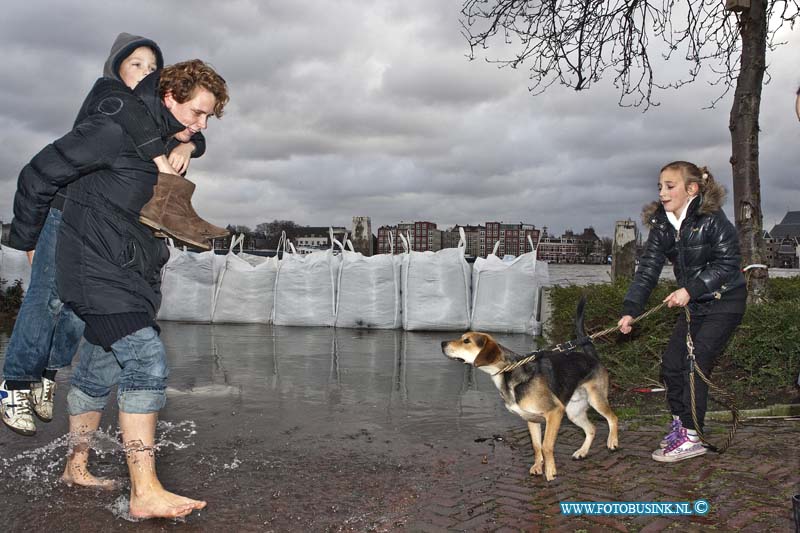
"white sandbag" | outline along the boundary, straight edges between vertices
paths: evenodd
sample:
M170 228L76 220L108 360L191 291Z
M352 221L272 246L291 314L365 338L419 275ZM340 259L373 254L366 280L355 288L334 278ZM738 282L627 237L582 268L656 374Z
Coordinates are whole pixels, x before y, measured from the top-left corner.
M499 258L496 254L497 244L494 250L486 259L480 258L476 259L473 270L473 290L472 311L470 329L478 331L521 333L536 335L541 334L541 322L539 317L541 288L548 284L547 262L536 260L536 250L519 256L511 261ZM533 249L532 239L528 238Z
M13 286L17 280L21 280L24 291L29 287L31 276L31 267L26 252L2 245L0 247L0 278L5 281L5 285L3 289Z
M275 301L273 315L273 324L284 326L335 326L337 282L341 257L334 254L333 246L334 242L341 250L342 244L334 238L331 230L331 249L324 251L317 251L303 255L297 253L293 245L289 243L291 254L284 251L277 273L275 283Z
M216 279L220 270L218 266L220 262L213 250L199 253L183 250L170 246L170 258L162 270L162 302L157 316L157 320L164 320L198 322L210 322L214 302ZM223 266L225 258L221 255Z
M356 328L395 329L401 326L400 309L400 267L402 258L391 253L367 257L353 250L352 242L348 240L347 244L350 250L343 250L341 266L339 272L335 327Z
M460 227L461 239L457 248L448 248L435 252L421 252L409 251L403 255L401 274L403 326L405 330L467 330L470 323L470 298L471 268L465 258L466 237ZM405 246L407 240L401 236Z
M274 287L278 266L279 257L265 257L244 253L242 249L244 233L237 238L232 239L229 253L225 256L225 265L217 281L212 318L213 323L260 323L267 324L271 319L274 302ZM240 248L238 256L233 251L237 244Z

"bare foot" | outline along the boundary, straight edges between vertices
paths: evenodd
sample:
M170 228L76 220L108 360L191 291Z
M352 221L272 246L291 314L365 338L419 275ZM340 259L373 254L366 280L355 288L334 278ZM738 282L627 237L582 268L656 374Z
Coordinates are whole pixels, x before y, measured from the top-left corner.
M192 511L203 509L208 502L195 500L174 494L162 488L158 488L139 496L131 495L130 504L130 513L131 517L140 519L153 518L179 518L189 515Z
M105 490L114 490L117 486L117 482L111 479L99 478L91 474L88 470L85 465L79 465L71 464L68 460L65 470L60 479L64 483L70 487L76 485L86 487L90 487Z

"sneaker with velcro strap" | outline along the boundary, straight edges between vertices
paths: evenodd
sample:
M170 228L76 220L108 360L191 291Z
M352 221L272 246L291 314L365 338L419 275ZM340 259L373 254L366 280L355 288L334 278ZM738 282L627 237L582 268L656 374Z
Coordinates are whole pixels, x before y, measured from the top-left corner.
M30 404L30 390L7 390L5 380L0 385L0 413L3 423L18 434L26 436L30 436L36 434L36 429Z

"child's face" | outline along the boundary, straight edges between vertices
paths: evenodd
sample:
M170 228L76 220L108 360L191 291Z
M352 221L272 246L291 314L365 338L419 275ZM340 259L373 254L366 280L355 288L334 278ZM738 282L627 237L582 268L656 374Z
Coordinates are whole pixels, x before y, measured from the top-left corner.
M149 74L157 69L157 62L156 55L150 47L146 46L142 46L137 48L127 57L122 62L119 69L119 75L123 82L131 89L135 88L141 80Z
M675 216L679 217L688 203L690 195L695 195L697 187L695 184L690 184L688 192L686 184L680 171L675 169L667 169L661 173L658 184L659 194L659 199L667 212L672 212Z

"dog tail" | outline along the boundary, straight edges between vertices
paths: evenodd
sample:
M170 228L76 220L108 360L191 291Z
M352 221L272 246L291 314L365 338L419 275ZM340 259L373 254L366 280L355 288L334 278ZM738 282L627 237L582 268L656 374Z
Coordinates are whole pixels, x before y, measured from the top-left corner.
M577 306L575 322L577 344L581 346L584 352L597 358L599 357L591 339L586 333L584 321L584 310L587 299L585 293L580 299Z

